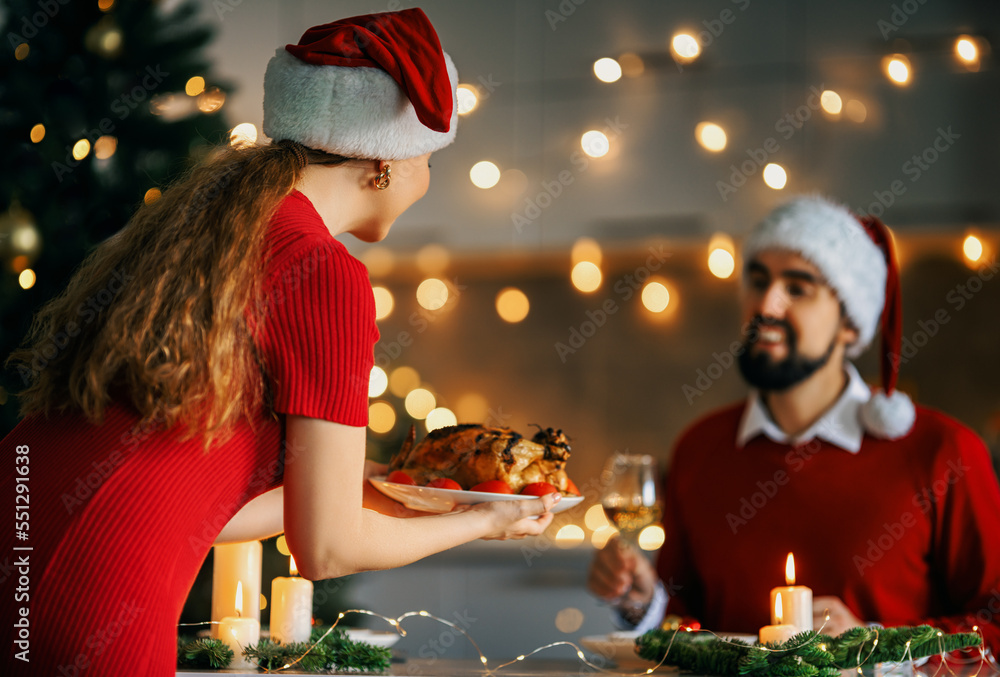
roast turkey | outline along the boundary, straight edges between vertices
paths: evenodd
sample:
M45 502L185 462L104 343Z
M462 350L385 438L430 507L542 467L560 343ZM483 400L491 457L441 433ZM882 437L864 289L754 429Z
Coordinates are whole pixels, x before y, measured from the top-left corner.
M502 479L517 494L527 485L537 482L548 482L565 494L574 493L565 471L565 465L570 455L568 440L561 430L541 429L530 440L507 428L488 427L476 424L462 424L437 429L431 432L419 443L415 444L415 432L412 426L401 450L390 460L389 471L403 470L420 486L438 478L450 478L467 490L485 481Z

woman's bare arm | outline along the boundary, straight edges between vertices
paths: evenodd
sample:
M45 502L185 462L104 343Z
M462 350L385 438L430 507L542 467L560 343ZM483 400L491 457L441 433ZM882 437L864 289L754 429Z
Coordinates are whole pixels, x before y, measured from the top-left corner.
M341 576L362 571L397 567L478 538L515 538L540 534L552 520L551 509L557 498L550 496L528 501L483 503L463 511L439 515L399 519L363 508L365 464L364 447L366 430L312 418L289 416L286 423L286 453L284 483L284 525L288 545L303 576L315 580ZM541 514L537 521L527 518Z

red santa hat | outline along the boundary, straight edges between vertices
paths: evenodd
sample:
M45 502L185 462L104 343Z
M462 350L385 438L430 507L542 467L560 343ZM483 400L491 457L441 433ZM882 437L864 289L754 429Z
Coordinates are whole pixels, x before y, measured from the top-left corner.
M843 206L818 196L801 196L775 209L758 224L743 243L743 259L748 260L756 253L765 249L782 249L795 251L817 266L844 306L846 314L858 332L859 340L847 348L847 357L858 357L871 342L877 329L881 328L880 367L882 386L860 410L860 419L866 430L876 437L895 439L905 436L912 428L915 418L914 404L906 394L896 390L902 332L901 300L898 268L890 230L875 216L857 217Z
M422 10L414 9L353 17L307 29L297 44L280 48L268 64L264 81L264 133L275 140L291 139L311 148L349 157L368 159L407 159L443 148L454 140L457 124L457 72L451 58L443 52L435 30Z

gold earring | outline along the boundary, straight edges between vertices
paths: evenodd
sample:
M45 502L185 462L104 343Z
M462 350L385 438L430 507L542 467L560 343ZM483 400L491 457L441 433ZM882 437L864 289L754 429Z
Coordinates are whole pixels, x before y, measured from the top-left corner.
M389 164L385 164L378 175L373 180L373 186L379 190L384 190L388 188L390 184L390 174L391 172Z

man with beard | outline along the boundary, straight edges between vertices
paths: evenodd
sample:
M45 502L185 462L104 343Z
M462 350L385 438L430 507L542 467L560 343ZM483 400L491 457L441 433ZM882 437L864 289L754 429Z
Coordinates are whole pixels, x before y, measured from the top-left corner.
M867 622L894 625L928 623L947 631L970 631L977 625L995 653L1000 647L1000 491L985 445L968 428L938 412L915 405L895 388L901 330L899 283L890 234L877 218L856 218L846 208L818 197L800 197L775 210L751 231L744 244L744 286L742 302L745 342L738 359L741 373L752 388L748 400L710 414L687 429L676 444L664 495L665 540L656 569L640 554L613 541L595 556L587 585L595 595L616 605L623 626L644 630L658 626L665 613L694 619L714 631L754 632L770 622L769 589L782 585L787 553L794 553L799 582L813 589L813 624L830 635ZM859 356L872 340L881 319L880 367L883 389L873 394L848 359Z

